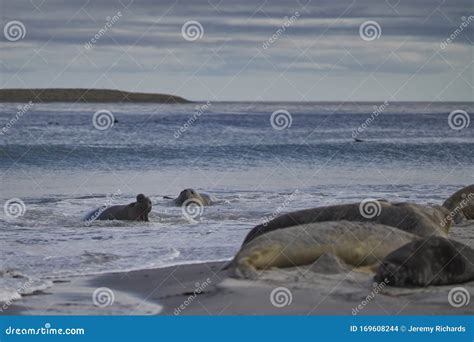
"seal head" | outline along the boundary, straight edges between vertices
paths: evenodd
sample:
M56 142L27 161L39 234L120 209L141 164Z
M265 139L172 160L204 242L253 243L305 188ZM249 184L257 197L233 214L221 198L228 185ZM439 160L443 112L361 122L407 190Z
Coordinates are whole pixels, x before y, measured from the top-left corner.
M178 206L182 206L186 201L190 201L191 200L199 203L202 205L211 205L212 203L211 197L207 194L201 193L199 193L195 190L191 188L187 188L182 191L176 199L174 199L174 203Z
M149 221L148 216L152 209L152 203L150 199L143 194L139 194L136 198L137 201L133 204L136 210L139 215L135 220L144 221Z

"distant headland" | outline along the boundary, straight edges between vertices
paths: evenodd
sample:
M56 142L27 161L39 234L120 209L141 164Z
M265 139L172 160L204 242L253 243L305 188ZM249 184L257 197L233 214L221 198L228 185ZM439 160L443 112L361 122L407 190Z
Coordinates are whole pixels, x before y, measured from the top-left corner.
M26 88L24 89L0 89L0 102L16 102L20 103L29 102L71 102L94 103L185 103L192 102L178 96L163 94L141 93L104 89L83 89L79 88L71 89L49 88L43 89L39 88L31 89Z

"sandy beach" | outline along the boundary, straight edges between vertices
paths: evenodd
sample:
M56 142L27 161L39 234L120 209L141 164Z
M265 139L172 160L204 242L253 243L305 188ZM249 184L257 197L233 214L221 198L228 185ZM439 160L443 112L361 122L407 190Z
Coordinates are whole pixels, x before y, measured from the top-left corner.
M459 285L430 287L417 289L407 289L387 287L380 288L374 287L373 273L354 271L329 256L324 256L311 265L296 268L276 269L263 272L257 281L235 279L229 276L228 271L222 269L226 262L211 262L179 265L171 267L105 274L92 276L79 276L55 280L52 287L42 292L27 296L9 306L2 314L41 315L427 315L472 315L474 311L472 303L461 307L454 307L448 303L448 292L455 286L461 286L474 294L474 282ZM451 237L474 247L474 222L470 221L452 228ZM107 291L104 298L97 297L94 291Z

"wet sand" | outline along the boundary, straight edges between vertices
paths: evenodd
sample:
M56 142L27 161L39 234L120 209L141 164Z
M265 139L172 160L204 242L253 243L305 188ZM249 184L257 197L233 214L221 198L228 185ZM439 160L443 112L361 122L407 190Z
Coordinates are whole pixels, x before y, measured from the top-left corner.
M213 315L403 315L474 315L473 299L468 305L456 308L448 303L448 293L454 286L462 286L474 295L474 282L450 286L429 287L420 289L374 288L373 274L369 272L352 271L330 256L325 256L312 265L297 268L277 269L263 272L258 281L240 280L229 277L228 271L222 270L226 262L212 262L174 266L165 268L113 273L96 276L81 276L69 278L55 283L53 287L39 294L24 297L6 310L2 314L67 315ZM452 228L451 238L456 239L474 248L474 221ZM112 291L113 303L107 298L98 304L93 302L94 292L106 287Z

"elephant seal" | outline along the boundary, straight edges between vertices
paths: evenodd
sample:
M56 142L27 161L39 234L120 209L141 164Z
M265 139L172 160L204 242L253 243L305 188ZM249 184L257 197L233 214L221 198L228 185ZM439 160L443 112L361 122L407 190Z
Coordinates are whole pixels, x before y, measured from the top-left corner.
M456 192L446 200L443 204L450 212L450 214L453 219L455 223L459 223L466 219L474 219L474 184L472 184L463 188Z
M398 228L422 237L433 235L447 236L451 225L451 221L445 219L449 214L448 210L441 206L430 207L411 203L392 203L382 200L372 200L356 203L328 206L302 210L288 213L280 216L270 221L256 226L249 232L244 240L244 245L260 235L267 233L271 231L292 226L317 222L334 221L344 220L362 222L374 222Z
M189 188L188 189L184 189L179 195L177 198L173 199L174 203L178 206L182 206L186 201L194 201L199 203L203 205L204 206L210 205L212 204L212 200L210 195L202 193L199 193L193 189ZM168 199L172 199L172 198L165 196L164 198Z
M343 260L346 264L358 267L378 265L388 253L418 238L414 235L389 226L369 222L329 221L294 226L283 229L278 229L257 237L243 246L227 267L235 277L255 279L258 275L258 270L263 270L275 267L289 267L307 265L312 263L325 253L330 253Z
M386 281L388 286L409 287L422 287L432 285L446 285L466 282L474 279L474 250L471 248L459 242L440 237L433 236L414 241L407 244L392 252L385 257L378 269L374 278L378 282Z
M106 206L97 209L92 212L85 218L86 222L91 222L95 220L121 220L144 221L148 222L149 220L148 215L151 211L152 207L152 203L150 199L143 194L139 194L136 198L137 201L126 205L117 205L108 207Z

